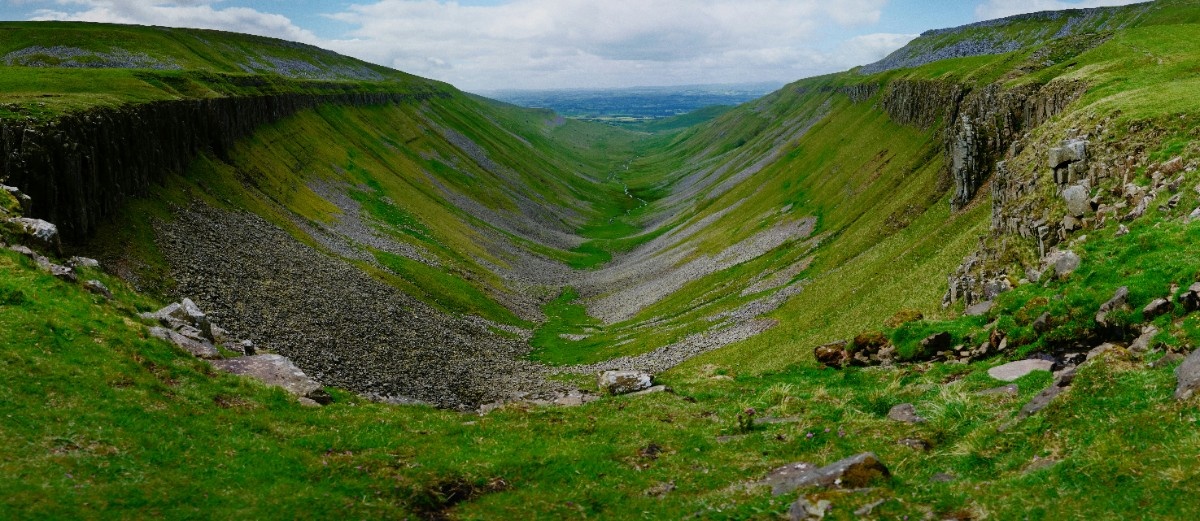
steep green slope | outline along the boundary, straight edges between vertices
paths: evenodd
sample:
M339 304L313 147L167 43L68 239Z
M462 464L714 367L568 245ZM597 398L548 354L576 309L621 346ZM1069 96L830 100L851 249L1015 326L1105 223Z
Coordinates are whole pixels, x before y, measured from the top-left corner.
M1172 399L1173 372L1200 336L1186 299L1195 277L1196 135L1197 4L1164 1L1124 8L1032 16L928 34L897 54L920 66L809 78L680 133L636 134L500 104L413 79L405 88L436 94L358 103L318 102L272 119L221 150L203 151L129 202L76 251L101 255L104 267L134 285L85 269L118 291L111 304L48 276L14 252L0 257L5 379L22 383L3 396L19 421L4 425L4 452L28 455L6 462L5 517L64 517L95 507L99 516L400 517L485 519L527 517L777 518L797 499L832 501L834 519L867 507L878 518L1195 518L1195 466L1194 403ZM328 386L336 401L321 409L303 409L280 392L226 377L149 337L137 313L185 295L196 299L220 325L292 358ZM866 491L812 489L776 496L754 483L778 466L799 461L825 464L865 451L876 453L893 475ZM575 386L592 389L596 371L647 369L675 392L603 399L575 407L544 406ZM1074 379L1036 371L1000 392L988 369L1030 355L1054 360L1056 369L1078 365ZM393 403L420 399L462 409L493 401L479 417L425 407L377 404L345 390ZM815 362L814 346L845 339L849 367ZM1098 321L1096 311L1123 285L1129 288L1128 304ZM1054 275L1056 249L1083 258L1075 273ZM889 420L892 406L911 402L924 423ZM386 80L343 82L341 89L392 92ZM189 67L230 71L227 58L186 58ZM314 84L248 74L291 94ZM164 422L190 444L150 440ZM1020 412L1046 389L1060 393L1038 412ZM1156 316L1142 308L1160 296L1179 303ZM1004 43L1001 50L959 45L982 39ZM1086 195L1082 210L1064 199L1069 190ZM137 53L173 48L149 39ZM964 307L982 302L991 308L966 317Z

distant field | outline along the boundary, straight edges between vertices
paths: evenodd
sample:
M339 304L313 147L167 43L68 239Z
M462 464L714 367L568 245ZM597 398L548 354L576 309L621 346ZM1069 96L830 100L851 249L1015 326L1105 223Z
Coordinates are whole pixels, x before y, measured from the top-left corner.
M483 92L484 96L524 107L550 109L569 118L626 126L643 124L690 113L702 108L717 106L734 106L763 96L779 88L777 84L753 84L749 85L723 85L584 90L508 91Z

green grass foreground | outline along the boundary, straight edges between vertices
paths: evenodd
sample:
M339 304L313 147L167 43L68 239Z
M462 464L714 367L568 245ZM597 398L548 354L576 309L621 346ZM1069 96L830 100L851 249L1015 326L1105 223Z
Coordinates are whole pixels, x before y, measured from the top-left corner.
M1123 519L1129 515L1183 520L1200 514L1194 495L1200 492L1196 404L1174 402L1172 365L1148 370L1143 362L1119 354L1084 369L1071 389L1048 409L1003 433L996 430L1049 381L1048 373L1034 374L1018 381L1020 396L977 396L974 392L999 385L985 374L990 362L964 366L928 364L892 369L821 370L804 364L763 375L740 375L726 366L675 372L663 378L678 394L609 398L577 408L509 407L485 416L370 403L331 388L337 403L320 409L303 408L284 392L225 375L146 335L134 312L149 305L117 281L92 272L118 291L113 303L37 271L27 259L6 251L0 255L0 369L5 421L0 423L1 516L7 519L124 518L131 513L160 518L437 518L448 513L459 519L523 518L533 514L554 518L650 518L774 519L795 496L772 497L766 488L742 488L776 466L801 460L822 464L866 450L877 452L896 477L868 493L820 492L835 503L834 518L847 518L853 510L884 498L873 514L881 519L920 515L1061 519L1087 512L1092 519ZM885 419L889 407L911 401L929 423L908 426ZM757 418L780 418L745 432L737 426L737 414L754 407ZM924 453L895 443L906 436L929 440L933 449ZM951 482L931 481L937 473L955 476Z

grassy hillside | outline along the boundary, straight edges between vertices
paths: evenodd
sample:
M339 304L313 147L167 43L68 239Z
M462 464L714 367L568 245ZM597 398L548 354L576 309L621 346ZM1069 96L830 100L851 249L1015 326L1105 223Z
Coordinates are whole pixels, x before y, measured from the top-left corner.
M0 91L19 107L34 107L43 93L58 95L40 114L181 98L344 88L437 90L439 97L370 106L321 105L262 127L224 154L204 153L129 204L90 241L67 249L100 257L105 270L80 269L115 290L112 302L52 277L21 253L0 250L0 375L11 384L0 395L12 421L0 423L1 467L0 518L293 517L778 519L797 498L831 501L830 518L1045 519L1196 518L1196 403L1172 398L1178 361L1200 341L1197 318L1180 304L1156 317L1142 310L1156 297L1180 299L1199 274L1194 185L1200 183L1195 72L1200 69L1200 5L1177 0L1105 10L1036 15L927 34L880 66L805 80L705 121L648 133L583 123L459 93L448 87L284 42L219 33L87 25L9 25L3 54L55 42L88 50L93 64L121 56L123 68L70 69L9 63ZM237 335L289 356L329 385L335 403L310 410L275 388L222 374L149 335L139 313L190 295ZM955 121L944 105L967 105L972 95L1078 84L1081 93L986 162L1005 161L961 210L952 211ZM1083 258L1074 274L1041 278L1040 239L1007 232L994 219L1017 211L1058 233L1071 216L1046 157L1071 138L1088 140L1087 196L1097 201L1080 224L1051 243ZM866 490L808 489L777 496L754 483L779 466L802 461L823 465L870 450L893 474ZM594 389L594 373L611 368L647 368L674 392L611 397L569 408L536 403L559 388ZM975 259L967 273L1001 277L1011 286L982 316L965 316L963 303L941 304L963 258ZM337 311L363 309L358 302L325 302L345 280L325 280L333 264L389 289L400 304L362 320ZM1108 342L1108 350L1079 365L1073 382L1036 370L1003 391L987 370L1031 355L1063 360ZM862 351L873 337L895 348L899 361L882 367L824 368L812 348L839 339ZM449 379L455 407L496 401L486 414L371 402L355 392L437 401ZM1129 288L1128 306L1100 325L1095 313L1122 285ZM312 63L322 78L254 67L253 63ZM293 281L270 273L305 273L272 252L295 252L317 275ZM945 332L953 354L924 353L921 340ZM1019 412L1046 388L1064 389L1039 413ZM907 402L926 422L889 420L891 408ZM163 78L184 78L205 88L182 92ZM388 365L416 352L429 367ZM262 242L232 240L251 224ZM93 86L106 73L127 91ZM982 344L992 346L987 355L958 356ZM1032 97L1021 111L1052 110ZM6 243L20 240L11 226L0 230ZM294 300L272 302L271 287Z

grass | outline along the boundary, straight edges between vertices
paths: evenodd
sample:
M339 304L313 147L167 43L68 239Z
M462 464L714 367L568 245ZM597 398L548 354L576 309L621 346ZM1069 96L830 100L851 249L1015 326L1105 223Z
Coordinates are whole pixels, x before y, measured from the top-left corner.
M578 408L508 408L480 418L424 408L374 405L335 390L336 404L316 410L301 407L282 392L218 373L157 340L147 338L133 312L148 305L117 280L106 279L120 296L111 304L39 272L13 253L0 253L0 288L8 297L0 308L1 374L9 383L0 394L14 420L0 424L0 445L7 454L0 467L12 479L0 481L0 513L6 518L119 517L134 511L158 517L432 517L445 514L462 519L506 518L535 512L551 516L601 516L612 519L675 518L696 514L715 519L771 517L786 510L793 496L772 497L766 489L742 489L733 485L758 479L774 466L796 461L826 462L869 449L880 455L896 477L867 494L820 492L807 496L832 499L838 516L883 498L875 514L884 517L963 513L999 517L1060 517L1085 512L1103 520L1132 512L1174 518L1195 516L1196 468L1178 455L1197 451L1195 406L1171 400L1172 367L1149 369L1119 358L1085 368L1070 391L1043 413L1001 433L995 430L1049 380L1037 374L1018 381L1020 396L976 396L973 392L998 385L984 374L987 364L917 366L899 369L830 371L795 366L770 374L715 381L702 372L679 372L665 378L681 394L610 398ZM929 423L911 426L886 420L887 409L901 402L912 402ZM750 406L759 417L788 418L739 433L736 416ZM923 454L894 443L901 437L921 437L934 446ZM929 481L938 472L958 477L948 484Z

